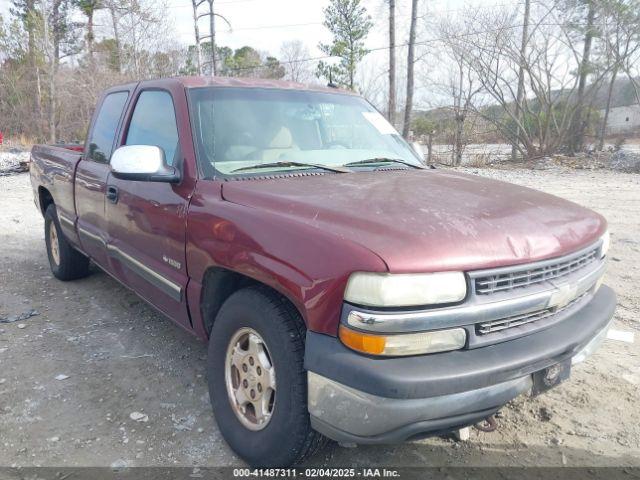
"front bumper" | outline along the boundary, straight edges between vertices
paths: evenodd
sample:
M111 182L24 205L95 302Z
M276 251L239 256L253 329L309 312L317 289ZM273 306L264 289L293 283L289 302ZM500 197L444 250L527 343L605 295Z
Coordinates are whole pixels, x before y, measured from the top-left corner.
M603 285L590 302L574 314L549 328L530 335L486 347L405 358L373 358L358 354L346 348L335 338L311 332L307 334L305 366L308 371L308 406L313 428L337 441L366 444L399 442L418 435L439 433L472 424L493 413L513 398L531 389L533 373L570 358L576 363L592 353L604 339L615 309L615 293Z

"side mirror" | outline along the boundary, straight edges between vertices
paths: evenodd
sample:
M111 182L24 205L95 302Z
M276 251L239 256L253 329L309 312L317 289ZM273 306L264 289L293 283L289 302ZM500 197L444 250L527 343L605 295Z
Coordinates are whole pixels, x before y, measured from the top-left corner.
M126 145L120 147L113 152L110 163L112 173L115 178L126 180L159 182L176 183L180 182L180 175L178 170L174 167L167 165L165 160L164 151L160 148L156 146L144 145Z

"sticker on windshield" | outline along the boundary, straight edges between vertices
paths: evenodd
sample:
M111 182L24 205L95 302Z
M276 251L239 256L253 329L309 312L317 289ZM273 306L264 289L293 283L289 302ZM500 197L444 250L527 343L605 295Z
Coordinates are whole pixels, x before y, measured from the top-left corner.
M368 121L378 130L380 134L397 134L397 132L393 126L378 112L362 112L363 117Z

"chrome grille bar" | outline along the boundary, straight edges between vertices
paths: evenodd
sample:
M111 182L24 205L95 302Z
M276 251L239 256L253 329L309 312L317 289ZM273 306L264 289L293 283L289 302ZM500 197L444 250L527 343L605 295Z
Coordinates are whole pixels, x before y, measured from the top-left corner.
M525 266L521 269L511 269L506 272L493 275L481 276L475 278L475 293L479 295L489 295L497 292L508 291L528 286L563 277L583 268L598 259L599 246L586 252L576 257L564 260L560 259L555 263L532 269Z
M478 323L476 327L477 334L484 335L523 325L546 318L551 316L556 315L578 303L587 295L587 291L564 306L560 307L553 307L523 314L515 315L498 320Z

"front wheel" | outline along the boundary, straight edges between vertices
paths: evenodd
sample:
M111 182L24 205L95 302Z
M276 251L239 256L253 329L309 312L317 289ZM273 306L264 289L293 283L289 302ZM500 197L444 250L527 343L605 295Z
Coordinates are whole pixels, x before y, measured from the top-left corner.
M311 428L307 406L307 380L303 364L305 327L297 311L282 297L262 287L251 287L236 292L223 305L214 323L209 344L208 361L208 385L214 412L220 431L231 448L250 465L257 467L286 467L298 463L318 450L324 443L324 437Z

